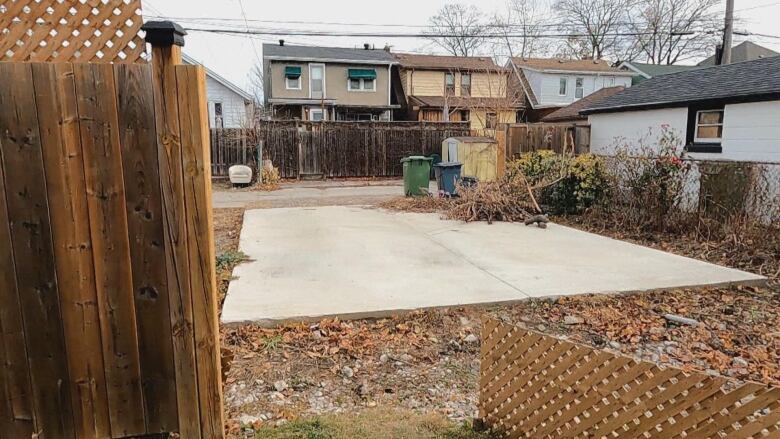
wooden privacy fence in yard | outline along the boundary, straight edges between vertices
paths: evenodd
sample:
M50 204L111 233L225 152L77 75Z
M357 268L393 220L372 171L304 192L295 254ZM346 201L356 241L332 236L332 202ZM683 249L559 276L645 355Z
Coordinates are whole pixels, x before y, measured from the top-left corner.
M557 153L570 152L583 153L589 151L590 135L590 127L586 125L538 123L528 123L526 124L509 124L505 126L507 142L507 159L511 160L523 153L541 150L551 150Z
M489 426L511 438L556 438L560 437L623 438L746 438L777 437L780 433L780 389L756 383L740 383L701 373L686 372L672 367L664 367L570 342L508 324L490 318L485 320L482 335L479 407L480 418Z
M401 158L411 155L422 155L441 154L441 143L448 137L470 135L469 123L403 122L313 122L291 121L263 121L254 129L230 129L212 130L213 176L226 176L228 167L235 164L253 165L256 157L256 145L262 145L262 159L271 159L283 178L296 178L307 175L329 177L393 177L402 175Z
M0 347L0 438L117 438L178 431L183 438L223 438L222 408L211 208L205 80L202 67L178 65L179 47L154 47L155 64L0 63Z

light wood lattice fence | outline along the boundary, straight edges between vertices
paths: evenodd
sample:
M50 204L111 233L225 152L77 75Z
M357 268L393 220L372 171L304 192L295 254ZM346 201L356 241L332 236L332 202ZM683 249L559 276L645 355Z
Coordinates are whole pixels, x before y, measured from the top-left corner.
M487 318L483 327L479 403L480 417L485 423L512 438L588 437L593 438L642 438L646 437L673 438L780 438L780 389L756 383L740 383L700 373L690 373L671 367L663 368L653 363L640 361L555 338Z
M146 62L145 45L141 31L142 21L140 0L8 0L0 3L0 61L75 62L108 62L125 63Z

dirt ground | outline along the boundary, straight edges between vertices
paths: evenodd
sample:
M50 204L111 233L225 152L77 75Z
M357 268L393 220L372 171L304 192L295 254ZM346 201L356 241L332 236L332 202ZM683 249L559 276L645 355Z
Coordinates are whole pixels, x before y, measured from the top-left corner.
M741 287L690 289L617 296L583 296L553 300L535 300L512 306L453 308L414 312L387 319L343 322L335 320L266 329L251 325L222 329L222 347L231 352L225 387L225 404L230 434L239 438L263 437L255 430L290 424L319 415L347 416L374 411L397 410L425 413L458 424L476 414L480 320L489 313L537 330L562 335L577 341L682 368L780 385L780 289L776 280L780 262L779 254L733 254L728 243L700 243L661 237L621 236L619 231L598 230L602 233L669 251L774 276L773 284L766 287ZM236 253L242 210L215 210L218 256ZM672 324L662 316L668 312L700 321L697 327ZM231 267L241 259L229 258L230 262L223 265L220 287L226 289ZM568 220L568 224L593 231L593 227ZM294 434L280 437L308 437Z

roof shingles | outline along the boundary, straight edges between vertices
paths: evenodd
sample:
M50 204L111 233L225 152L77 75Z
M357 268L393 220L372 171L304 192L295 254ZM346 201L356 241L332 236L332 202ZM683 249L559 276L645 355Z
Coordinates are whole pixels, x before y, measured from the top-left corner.
M625 74L626 72L615 67L605 60L571 60L552 58L516 58L511 59L517 67L539 70L572 71L603 72L608 72L618 74Z
M762 59L668 74L652 78L593 104L583 110L583 114L613 111L628 111L634 108L658 108L682 106L697 102L734 99L755 100L776 95L780 100L780 56Z
M359 49L305 46L301 46L270 44L263 44L263 57L269 59L280 58L293 60L297 59L306 60L339 61L349 61L365 63L370 62L375 62L378 64L394 64L396 61L392 54L386 50L376 49Z
M504 71L503 67L499 66L489 57L466 57L456 56L426 55L399 53L394 55L403 68L410 68L448 70L452 69L459 70L463 70Z

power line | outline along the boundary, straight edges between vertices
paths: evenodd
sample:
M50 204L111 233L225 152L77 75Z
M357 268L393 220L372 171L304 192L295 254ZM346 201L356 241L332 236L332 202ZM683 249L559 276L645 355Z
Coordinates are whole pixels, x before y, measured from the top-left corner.
M196 24L212 24L220 26L224 26L238 22L244 24L248 21L255 23L282 24L332 26L388 27L429 29L432 25L408 24L382 23L329 22L325 21L281 20L263 20L235 18L180 17L157 16L150 16L150 18L171 20L186 23L188 22ZM577 23L542 22L531 24L493 23L485 23L481 25L482 28L497 29L551 28L581 27L581 25ZM710 18L698 18L691 21L694 22L712 22L717 20ZM618 26L631 25L635 23L627 22L615 22L614 24Z
M488 39L495 38L566 38L589 37L588 33L559 33L555 34L511 33L479 33L473 34L457 33L389 33L355 32L315 31L294 30L290 29L285 30L263 29L241 30L226 28L197 28L185 27L186 31L242 35L304 36L327 37L356 37L379 38L484 38ZM615 32L599 34L606 37L656 35L683 36L694 35L698 32L690 31L683 32Z

